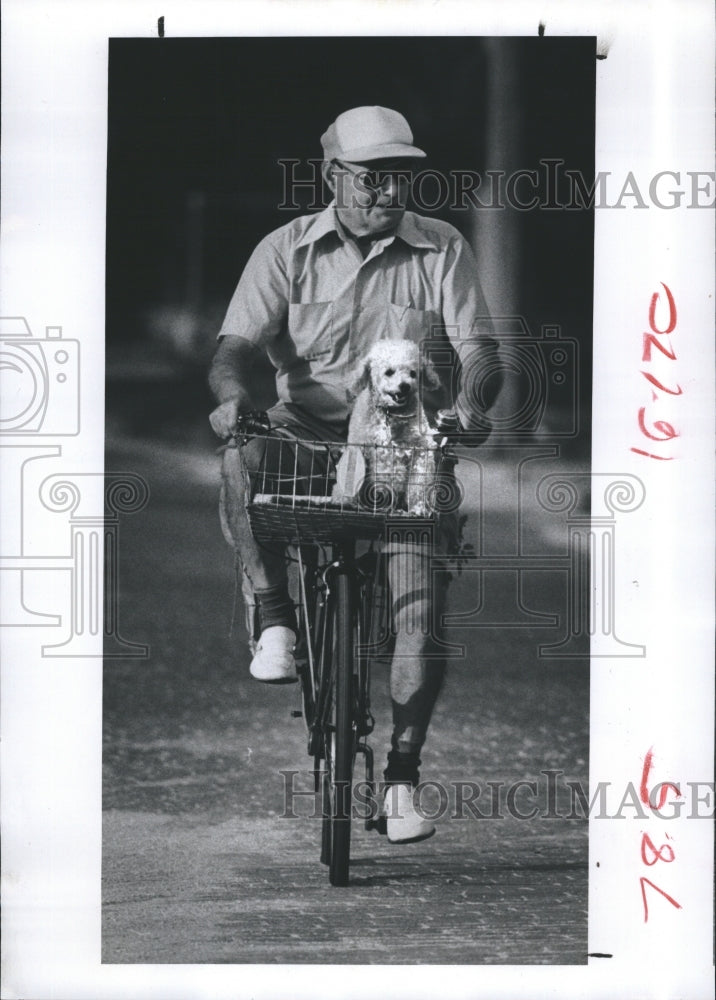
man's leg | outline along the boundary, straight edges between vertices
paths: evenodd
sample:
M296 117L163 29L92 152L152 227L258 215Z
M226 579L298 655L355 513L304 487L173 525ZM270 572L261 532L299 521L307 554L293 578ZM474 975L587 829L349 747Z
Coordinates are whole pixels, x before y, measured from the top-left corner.
M260 546L252 536L246 509L245 482L241 467L238 448L230 447L224 451L222 470L221 511L222 526L228 542L233 545L241 560L243 570L254 589L260 590L278 586L287 581L286 562L284 555ZM249 471L257 474L266 467L267 454L264 442L254 438L243 450L244 460Z
M391 823L391 811L386 800L390 840L421 840L433 832L435 828L412 810L412 788L419 783L420 752L425 740L431 716L441 688L445 670L445 660L439 648L439 625L443 609L446 586L445 573L432 573L431 547L426 546L407 546L388 556L388 571L391 593L392 615L396 635L390 675L391 696L393 709L393 731L384 778L389 785L401 786L392 802L395 821Z
M246 485L237 448L227 448L224 453L220 507L222 525L226 538L236 551L242 571L242 592L247 608L247 624L253 655L250 671L257 679L273 682L294 681L297 677L293 653L297 630L295 608L289 592L285 553L278 547L259 545L252 535L245 506ZM256 437L243 448L243 461L250 474L265 475L270 481L268 492L275 486L290 445Z

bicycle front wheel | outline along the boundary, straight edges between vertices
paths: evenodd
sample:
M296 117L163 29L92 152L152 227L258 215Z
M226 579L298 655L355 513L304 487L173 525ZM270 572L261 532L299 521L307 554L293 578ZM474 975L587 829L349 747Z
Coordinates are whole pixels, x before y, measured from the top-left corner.
M353 597L350 577L345 573L339 573L336 582L335 679L335 699L334 726L329 754L328 780L330 784L330 815L323 820L330 824L330 846L329 879L333 886L347 886L349 878L352 784L355 753L354 698L354 664Z

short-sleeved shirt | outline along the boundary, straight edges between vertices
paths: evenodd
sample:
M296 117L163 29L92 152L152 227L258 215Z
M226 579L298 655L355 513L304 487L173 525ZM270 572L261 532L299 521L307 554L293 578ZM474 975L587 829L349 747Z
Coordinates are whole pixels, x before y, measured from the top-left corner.
M476 348L474 338L488 336L494 332L479 281L475 257L463 236L450 224L406 211L396 231L375 241L365 258L341 225L333 204L318 214L299 217L266 236L250 257L231 301L218 337L237 336L265 350L277 370L276 383L279 400L301 408L338 427L346 423L351 407L350 385L363 357L378 339L407 339L429 346L434 361L442 343L465 364ZM456 406L465 427L473 426L473 407L463 388L447 387L437 405Z

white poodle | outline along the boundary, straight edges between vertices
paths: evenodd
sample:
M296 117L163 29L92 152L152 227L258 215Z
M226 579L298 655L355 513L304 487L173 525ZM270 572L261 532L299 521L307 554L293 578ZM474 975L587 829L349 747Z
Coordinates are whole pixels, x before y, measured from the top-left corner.
M428 489L435 479L437 447L433 429L428 422L420 398L420 383L434 387L439 385L438 375L431 363L421 359L419 346L408 340L381 340L375 344L365 358L354 388L357 395L349 423L345 462L355 465L356 451L351 445L360 445L366 473L357 495L363 505L383 510L402 509L420 517L429 514ZM357 491L346 488L346 475L340 476L334 498L345 497Z

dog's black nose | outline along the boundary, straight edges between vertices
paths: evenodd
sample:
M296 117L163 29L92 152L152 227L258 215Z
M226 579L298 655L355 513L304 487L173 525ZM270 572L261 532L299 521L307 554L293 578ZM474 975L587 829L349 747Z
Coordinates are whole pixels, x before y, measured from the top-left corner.
M402 382L399 384L398 391L402 394L407 394L411 387L409 382Z

